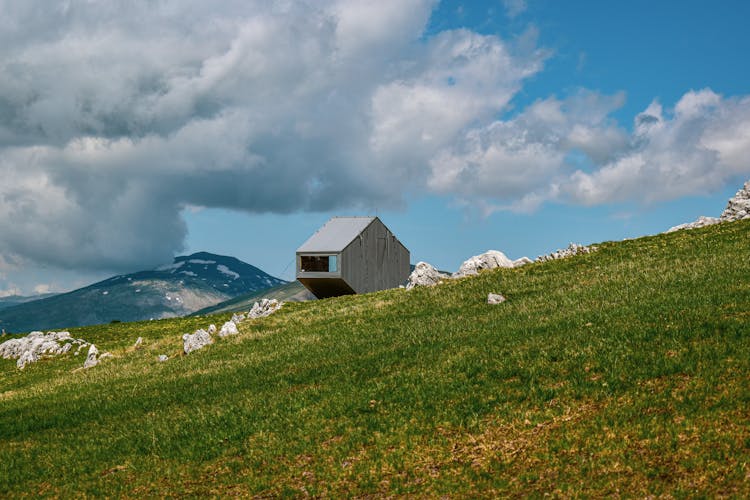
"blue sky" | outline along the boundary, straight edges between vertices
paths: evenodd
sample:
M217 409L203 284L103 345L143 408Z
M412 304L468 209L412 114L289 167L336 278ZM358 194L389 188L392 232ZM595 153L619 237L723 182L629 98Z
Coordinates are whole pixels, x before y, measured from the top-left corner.
M300 0L269 8L266 3L136 2L124 10L114 2L72 2L46 13L30 3L5 7L0 33L0 169L0 190L0 294L68 290L117 273L152 267L179 253L206 251L236 256L282 278L292 278L294 250L331 215L378 215L411 250L413 262L423 260L452 271L467 257L495 248L512 258L537 256L574 242L589 243L653 234L703 215L717 215L750 174L750 66L746 61L750 46L744 23L750 18L749 2L571 2L520 0L474 2L415 0L372 2Z

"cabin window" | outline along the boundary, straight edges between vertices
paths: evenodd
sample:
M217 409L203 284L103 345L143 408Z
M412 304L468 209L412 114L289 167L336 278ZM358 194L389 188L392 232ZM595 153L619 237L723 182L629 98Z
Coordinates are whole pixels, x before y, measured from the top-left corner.
M300 257L300 268L301 272L338 272L337 259L337 255L318 255L314 256L310 255L304 256L304 255Z

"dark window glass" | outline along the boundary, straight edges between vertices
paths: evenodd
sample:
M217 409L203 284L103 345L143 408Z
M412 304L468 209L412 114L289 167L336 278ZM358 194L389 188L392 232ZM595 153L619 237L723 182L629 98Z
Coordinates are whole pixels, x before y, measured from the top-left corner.
M329 256L301 256L301 272L329 272Z

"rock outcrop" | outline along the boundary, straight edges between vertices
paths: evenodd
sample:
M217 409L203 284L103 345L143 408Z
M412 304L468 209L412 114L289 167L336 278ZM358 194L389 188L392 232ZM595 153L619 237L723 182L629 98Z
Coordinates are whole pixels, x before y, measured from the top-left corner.
M568 247L564 249L560 249L547 255L539 256L536 260L536 262L544 262L580 255L588 254L597 250L597 247L593 246L585 246L574 243L570 243Z
M416 264L415 268L410 275L407 282L406 289L411 289L418 286L434 286L444 279L449 278L447 274L440 273L438 270L428 263L424 262L420 262Z
M496 267L510 268L514 267L514 262L510 260L507 256L501 252L496 250L490 250L480 255L474 256L463 262L458 271L452 275L453 279L477 274L480 270L498 268Z
M721 222L729 222L746 219L750 219L750 180L748 180L740 190L736 193L734 197L729 200L727 206L719 218Z
M230 335L235 335L239 333L237 325L234 321L229 321L224 323L220 330L218 334L219 337L224 337Z
M268 316L281 308L283 304L275 299L263 299L259 302L255 302L251 310L247 315L247 319L254 319Z
M89 345L85 340L72 338L69 332L65 331L59 332L51 332L45 333L36 331L30 333L24 337L11 339L0 344L0 356L6 359L17 359L17 367L22 370L27 364L36 362L44 356L54 356L66 353L71 349L73 345L78 345L78 350L85 346Z
M183 335L183 349L186 355L194 351L201 349L207 345L212 344L213 340L210 334L206 330L200 329L195 332L196 333Z
M692 229L704 227L716 224L722 221L719 218L700 216L696 221L688 223L681 224L677 226L671 228L666 231L668 233L685 229Z
M685 229L692 229L704 227L723 222L732 222L746 219L750 219L750 179L744 185L734 196L728 200L727 206L719 218L703 216L700 216L696 221L675 226L665 231L668 233Z
M533 263L533 261L529 258L525 256L520 258L513 261L513 266L514 268Z

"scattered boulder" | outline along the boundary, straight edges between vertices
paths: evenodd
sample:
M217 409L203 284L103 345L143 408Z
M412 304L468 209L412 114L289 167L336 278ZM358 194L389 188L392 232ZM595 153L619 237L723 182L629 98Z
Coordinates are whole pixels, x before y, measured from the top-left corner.
M134 347L138 347L142 344L143 340L143 338L139 336L135 342Z
M536 260L536 262L544 262L580 255L588 254L597 250L597 246L585 246L574 243L570 243L570 245L565 249L558 250L547 255L539 256Z
M87 369L97 365L99 362L98 356L99 352L97 348L94 344L91 344L88 353L87 358L84 363L83 368Z
M216 333L217 329L216 325L214 324L210 324L207 330L209 334L213 335L214 334Z
M716 224L722 221L719 218L700 216L696 221L682 224L672 227L665 232L669 233L685 229L692 229L704 227Z
M428 263L424 262L420 262L416 264L414 271L410 275L407 282L406 289L411 289L418 286L432 286L436 285L444 279L450 277L447 275L439 272L438 270Z
M234 323L238 324L246 319L246 315L243 313L234 313L231 319L231 321L236 322Z
M746 219L750 219L750 180L748 180L740 190L736 193L734 197L729 200L727 206L719 218L721 222L729 222Z
M513 266L514 268L529 264L534 262L529 258L525 256L520 258L513 261Z
M501 294L489 293L487 299L487 304L494 305L502 303L506 301L506 298Z
M275 312L282 307L283 303L282 303L275 299L267 299L263 298L260 302L256 302L253 306L251 310L247 315L247 319L254 319L262 317L266 317Z
M209 333L202 329L198 329L195 333L183 335L183 347L185 354L187 354L200 349L208 345L213 343L213 339Z
M235 335L239 333L236 323L232 321L229 321L224 324L219 332L218 337L224 337L230 335Z
M477 274L480 270L498 268L496 267L510 268L514 267L514 262L510 260L507 256L501 252L496 250L490 250L480 255L474 256L463 262L458 271L452 275L453 279Z
M17 359L17 367L22 370L26 365L37 361L43 356L55 356L69 352L73 344L87 345L89 344L80 339L73 339L68 331L43 333L39 331L34 331L23 337L11 339L0 344L0 356L6 359Z
M158 361L160 362L164 362L168 360L168 356L163 354L162 354L158 356Z

